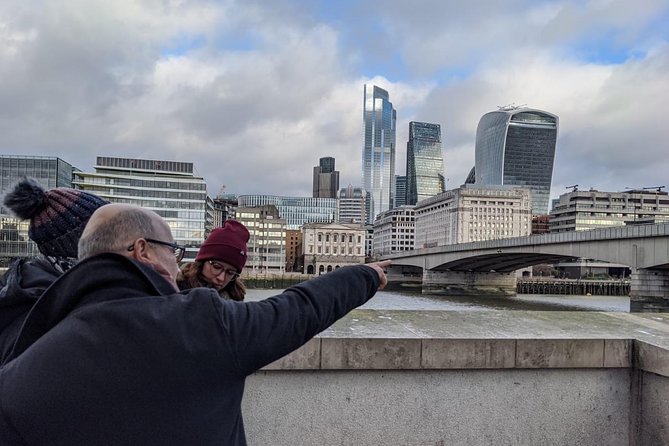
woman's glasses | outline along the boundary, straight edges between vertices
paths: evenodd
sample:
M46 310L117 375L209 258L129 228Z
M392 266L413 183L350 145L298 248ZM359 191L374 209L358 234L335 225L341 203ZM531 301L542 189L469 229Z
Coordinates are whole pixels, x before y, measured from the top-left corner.
M212 273L216 276L220 275L221 273L225 273L226 277L232 280L236 279L239 275L237 271L230 269L226 269L224 265L215 261L209 260L208 262L210 266Z

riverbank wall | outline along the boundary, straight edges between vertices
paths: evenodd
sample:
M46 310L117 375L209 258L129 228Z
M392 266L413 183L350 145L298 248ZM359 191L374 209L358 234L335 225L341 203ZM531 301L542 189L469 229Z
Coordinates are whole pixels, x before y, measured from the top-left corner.
M249 377L243 404L248 444L389 445L548 445L559 444L598 445L664 445L669 443L669 315L640 315L595 312L395 311L356 310L301 348Z

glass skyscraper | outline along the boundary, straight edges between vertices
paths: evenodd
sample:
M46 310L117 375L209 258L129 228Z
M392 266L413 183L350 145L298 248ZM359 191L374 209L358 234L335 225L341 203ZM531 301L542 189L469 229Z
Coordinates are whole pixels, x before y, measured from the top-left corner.
M407 176L395 175L395 182L396 185L395 190L395 197L394 208L398 207L403 206L407 204L406 200L407 192Z
M388 91L373 85L365 85L363 99L363 116L364 138L362 157L363 188L370 193L369 210L366 222L371 223L378 214L392 208L394 203L395 185L395 156L396 112L389 100Z
M407 144L407 180L406 205L414 205L419 201L439 194L445 191L444 170L440 128L439 124L434 124L422 122L409 122L409 140Z
M503 185L524 186L530 188L533 215L547 214L559 121L557 116L544 111L525 108L507 107L486 114L482 117L477 127L475 151L475 185Z

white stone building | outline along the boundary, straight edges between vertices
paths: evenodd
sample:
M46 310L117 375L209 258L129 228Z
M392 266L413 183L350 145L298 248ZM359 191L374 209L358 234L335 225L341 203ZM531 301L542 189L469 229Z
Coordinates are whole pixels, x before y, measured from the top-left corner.
M531 231L531 207L530 190L526 188L507 186L478 186L471 184L466 184L457 189L454 189L418 202L415 207L415 220L416 248L420 248L530 235Z
M414 249L414 239L415 223L414 210L413 206L402 206L386 211L378 215L374 223L373 229L372 256L377 257L401 251L411 250Z
M346 265L365 263L365 231L360 224L314 223L309 223L302 226L304 265L304 272L308 274L320 274L332 271Z

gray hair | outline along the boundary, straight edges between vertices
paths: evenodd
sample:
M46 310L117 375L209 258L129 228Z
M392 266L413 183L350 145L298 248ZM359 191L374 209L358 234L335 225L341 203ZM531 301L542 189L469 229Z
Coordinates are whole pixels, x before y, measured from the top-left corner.
M80 260L102 253L109 252L121 253L135 240L139 238L149 238L156 237L156 231L154 227L152 216L143 209L132 209L122 210L112 216L106 221L99 224L89 232L85 231L79 241L78 248L78 256Z

